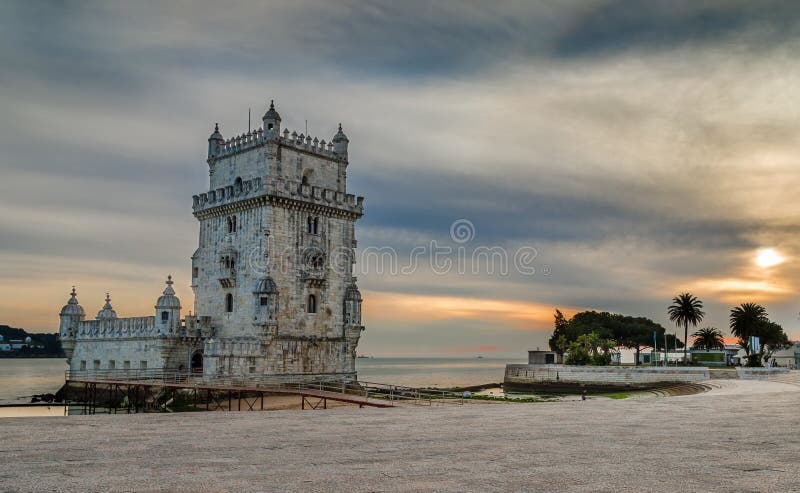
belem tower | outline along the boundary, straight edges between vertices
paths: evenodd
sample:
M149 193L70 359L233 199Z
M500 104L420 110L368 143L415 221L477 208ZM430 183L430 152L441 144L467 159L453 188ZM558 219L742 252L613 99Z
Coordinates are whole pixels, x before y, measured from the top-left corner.
M73 287L70 299L60 312L60 336L71 371L114 370L190 370L211 378L219 376L286 376L307 380L328 377L355 379L356 348L361 334L361 296L352 273L356 246L354 224L363 215L363 198L347 193L348 139L340 127L330 142L282 129L281 118L272 102L263 117L263 127L225 141L217 125L208 140L209 191L193 196L193 213L199 222L199 244L191 259L191 287L194 293L194 311L184 316L170 276L151 316L118 318L108 296L94 320L87 320Z

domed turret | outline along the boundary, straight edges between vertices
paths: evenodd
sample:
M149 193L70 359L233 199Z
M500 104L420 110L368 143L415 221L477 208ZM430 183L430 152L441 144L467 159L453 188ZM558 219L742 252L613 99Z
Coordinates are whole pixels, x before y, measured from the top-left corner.
M156 321L159 331L163 335L170 335L175 333L180 323L180 314L181 306L180 301L172 287L173 283L171 275L167 275L166 286L162 294L157 300L155 307L156 317Z
M275 109L274 100L271 100L269 108L262 118L263 124L263 129L267 138L276 138L279 136L281 119L280 115Z
M335 135L332 140L334 153L338 155L341 159L347 160L348 147L349 141L348 137L344 133L340 122L338 129L338 131Z
M68 361L71 360L71 356L74 348L75 340L79 330L79 325L85 318L85 314L84 310L77 300L75 287L73 285L70 298L67 304L61 309L60 316L59 337Z
M211 135L208 140L208 158L214 158L220 154L221 148L224 143L224 139L222 135L219 130L218 123L216 123L215 126L214 131Z
M168 275L165 288L162 295L158 298L155 307L157 309L181 309L180 301L172 287L173 283L171 275Z
M117 318L117 314L113 309L110 303L110 296L108 292L105 299L105 303L101 310L98 313L96 317L97 320L108 320Z
M65 304L60 313L60 316L75 316L80 317L81 321L85 316L85 311L79 303L76 297L76 291L74 285L71 292L71 296L66 305Z

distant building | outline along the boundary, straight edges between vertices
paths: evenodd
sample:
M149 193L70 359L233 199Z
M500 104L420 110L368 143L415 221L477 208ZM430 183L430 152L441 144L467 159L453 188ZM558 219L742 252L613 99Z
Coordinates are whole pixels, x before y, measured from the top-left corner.
M553 351L543 350L539 350L537 347L537 350L528 350L528 364L563 364L563 359L561 355Z
M281 128L281 118L272 103L262 119L263 128L225 140L217 125L208 140L209 191L193 196L193 212L200 225L198 247L191 259L191 286L194 292L194 315L181 316L181 301L176 297L171 277L149 316L118 319L109 298L94 320L86 320L73 288L70 299L61 312L60 336L71 370L168 369L191 369L209 376L286 375L306 379L332 376L355 379L356 350L361 334L361 296L352 273L356 243L354 224L363 215L363 198L347 193L348 139L340 126L330 142Z
M776 365L780 367L787 367L793 369L800 369L800 341L798 341L793 343L789 348L775 352L773 355Z

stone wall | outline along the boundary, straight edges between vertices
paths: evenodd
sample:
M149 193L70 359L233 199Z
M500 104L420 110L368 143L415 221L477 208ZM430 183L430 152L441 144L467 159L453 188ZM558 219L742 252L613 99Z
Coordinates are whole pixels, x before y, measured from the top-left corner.
M654 386L670 383L683 383L703 381L709 379L709 373L707 368L694 367L682 368L607 366L595 367L591 366L539 365L510 364L506 366L504 384L505 388L538 388L579 386L621 388L632 388Z
M736 369L739 379L746 380L767 380L772 376L784 374L789 374L789 368L769 368L747 367L737 367Z

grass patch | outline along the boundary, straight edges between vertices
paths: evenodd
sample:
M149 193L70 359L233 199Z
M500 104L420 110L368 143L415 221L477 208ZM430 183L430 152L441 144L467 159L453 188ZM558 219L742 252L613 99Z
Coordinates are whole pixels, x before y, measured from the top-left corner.
M608 398L617 400L629 398L631 394L622 392L617 393L606 394L604 397L608 397Z

